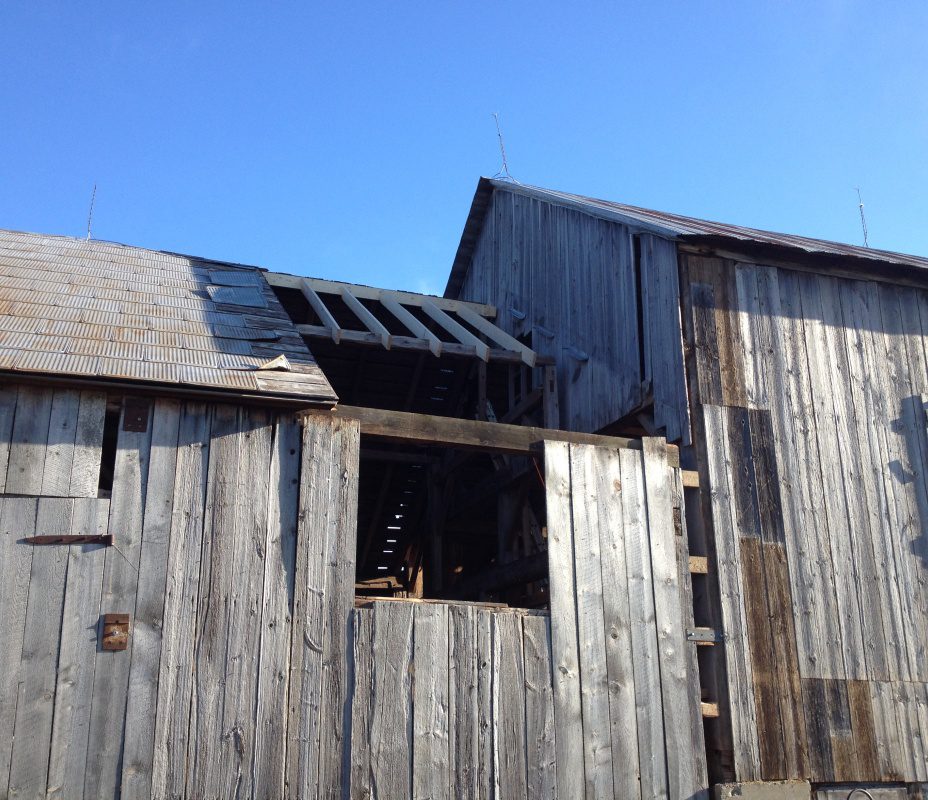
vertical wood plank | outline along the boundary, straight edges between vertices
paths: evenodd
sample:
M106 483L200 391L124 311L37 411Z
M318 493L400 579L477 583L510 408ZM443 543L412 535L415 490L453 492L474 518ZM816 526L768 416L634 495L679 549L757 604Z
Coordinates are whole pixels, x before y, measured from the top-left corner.
M450 787L448 711L449 703L448 620L447 606L440 604L423 604L414 606L413 737L412 742L413 800L449 798Z
M290 415L281 415L276 421L268 487L265 570L256 719L255 790L258 795L278 796L283 794L287 735L291 614L291 602L294 590L298 506L299 502L300 426Z
M526 743L527 797L540 800L555 800L557 796L555 729L550 650L550 620L547 616L525 615L522 620L523 646L525 677L525 739ZM630 799L632 795L621 795Z
M526 786L524 666L522 648L521 616L514 613L498 612L493 615L494 710L495 744L495 773L498 798L522 798L528 796Z
M402 799L411 797L412 781L412 690L410 677L413 647L413 609L411 604L383 602L374 605L373 707L371 719L371 767L374 796Z
M41 491L53 396L53 392L49 389L21 386L18 391L16 410L11 435L5 491L10 494L39 495Z
M50 416L47 447L43 469L40 494L53 497L69 497L70 482L74 455L76 426L78 417L80 397L77 391L60 389L54 391Z
M115 546L106 548L100 613L130 613L130 631L133 624L138 583L143 522L151 440L153 426L150 411L145 433L124 431L121 419L118 437L108 531L113 535ZM94 673L93 702L90 723L84 793L88 797L108 796L114 793L119 785L119 765L121 757L131 653L124 651L102 651L97 653Z
M158 399L155 404L152 423L152 434L139 564L138 591L130 640L131 660L122 761L121 798L150 798L155 727L151 724L157 713L157 699L164 605L174 494L180 412L179 402Z
M81 392L75 434L71 474L68 494L73 497L97 497L98 490L107 397L104 393L86 390Z
M600 546L600 511L601 499L598 493L596 450L594 446L570 445L571 504L573 521L573 549L577 630L578 639L586 794L590 798L611 796L614 792L608 678L606 659L606 626L603 607L603 576Z
M353 634L352 685L352 715L350 733L350 768L348 796L353 800L374 800L371 765L371 723L373 692L373 612L368 609L356 609L353 613L352 630Z
M713 526L717 551L722 617L726 639L724 648L727 671L736 774L742 780L760 779L760 756L757 735L757 715L753 687L754 681L749 656L749 641L745 607L741 589L743 580L739 533L735 524L730 476L732 472L731 459L727 446L728 434L724 408L703 405L706 451Z
M477 789L479 732L478 711L478 648L476 623L477 613L473 606L452 604L449 608L450 631L449 661L450 703L449 748L450 758L451 792L454 797L477 797Z
M224 729L223 707L227 695L236 689L226 681L227 654L229 646L231 594L235 564L236 540L243 535L243 522L239 519L241 483L240 475L245 439L243 432L243 410L228 406L217 406L214 410L210 444L199 590L192 700L187 757L189 773L187 791L191 796L222 796L229 774L221 767L243 747L239 732Z
M490 800L495 797L494 732L493 721L494 717L493 672L493 653L492 612L479 609L476 613L477 672L477 699L478 737L476 746L477 784L477 797L481 800Z
M558 733L556 740L558 797L576 796L579 786L586 786L584 771L582 708L581 702L575 590L573 534L571 512L571 480L568 444L546 441L544 445L551 617L555 720Z
M605 662L608 675L609 696L608 701L612 748L611 762L615 795L631 799L641 797L640 774L630 607L627 583L621 578L627 575L626 546L627 533L624 520L622 471L621 462L616 454L603 448L596 448L597 495L601 499L599 532L601 558L605 633Z
M328 466L328 502L324 509L310 509L306 521L324 521L329 527L324 581L325 591L325 609L322 685L321 723L326 731L326 744L320 744L319 784L321 797L337 800L341 798L344 734L349 718L347 660L348 625L354 599L360 433L358 422L344 420L329 421L330 435L334 440L333 462Z
M232 578L228 596L228 624L224 674L225 695L223 700L221 730L224 741L220 767L223 783L222 796L251 795L254 791L257 699L263 589L268 517L268 489L270 473L272 429L267 412L257 407L241 411L241 453L235 495L231 500L234 505L232 561Z
M12 796L43 797L47 786L48 756L51 740L62 614L68 562L68 549L57 547L41 547L33 554L25 619L25 635L23 643L8 790ZM74 502L66 499L39 498L35 528L51 535L69 534Z
M685 650L687 646L683 624L684 612L680 605L679 572L676 559L675 529L672 516L672 499L665 443L662 439L644 438L643 445L647 520L654 591L655 620L660 658L660 674L667 759L668 790L671 797L691 797L707 788L699 779L698 761L702 755L694 750L691 738L690 695L696 688L689 680Z
M199 611L198 603L208 464L209 464L211 411L208 406L197 403L185 403L180 417L164 602L162 635L158 682L157 709L154 724L154 754L152 772L152 796L157 797L176 797L184 795L188 776L187 752L192 699L194 692L194 651Z
M8 469L8 465L12 439L12 433L18 394L16 386L3 384L0 388L0 492L4 492Z
M47 796L65 799L82 797L88 744L97 639L97 625L101 599L105 546L96 544L68 546L68 563L61 631L47 789ZM80 535L101 535L107 531L110 500L85 498L74 501L71 532Z
M640 772L642 797L668 797L668 772L663 719L665 711L661 689L660 661L661 657L658 638L647 512L645 478L642 452L628 450L620 452L621 477L628 594L629 598Z
M37 498L0 498L0 605L8 616L7 624L0 627L0 796L7 796L9 781L14 729L21 676L21 666L31 572L34 548L19 543L21 537L35 534L37 510Z

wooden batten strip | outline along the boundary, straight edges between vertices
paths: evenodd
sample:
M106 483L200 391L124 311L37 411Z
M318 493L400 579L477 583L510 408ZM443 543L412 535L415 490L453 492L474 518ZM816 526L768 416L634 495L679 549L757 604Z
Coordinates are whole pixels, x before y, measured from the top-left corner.
M329 332L334 343L339 344L341 340L343 331L319 295L312 286L308 280L303 279L300 283L299 287L312 308L319 317L325 327Z
M431 301L425 301L422 306L424 312L439 325L458 340L462 344L474 347L479 358L486 362L489 361L490 347L479 339Z
M340 294L344 302L355 314L367 328L372 333L379 336L384 348L390 350L392 346L392 335L388 329L357 299L347 287L343 287Z

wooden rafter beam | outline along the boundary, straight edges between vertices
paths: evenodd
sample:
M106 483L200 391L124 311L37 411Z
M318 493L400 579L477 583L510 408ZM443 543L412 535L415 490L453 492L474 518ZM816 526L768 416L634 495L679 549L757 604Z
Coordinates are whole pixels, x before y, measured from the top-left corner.
M402 323L415 336L428 342L429 349L436 357L440 356L444 343L418 319L409 312L400 302L390 295L384 294L381 298L382 305Z
M372 312L359 301L352 293L348 287L343 287L341 293L341 297L346 304L370 332L380 337L380 341L385 349L390 350L392 345L392 335L388 329L374 316Z
M520 353L522 360L528 366L533 368L536 364L537 356L535 352L519 341L465 306L456 312L459 316L502 347Z
M462 344L473 347L478 357L485 362L489 361L489 346L478 338L431 301L426 301L422 306L424 312L439 325L458 340Z
M319 295L312 287L306 279L301 281L299 288L310 305L322 322L324 327L335 344L339 344L343 331Z

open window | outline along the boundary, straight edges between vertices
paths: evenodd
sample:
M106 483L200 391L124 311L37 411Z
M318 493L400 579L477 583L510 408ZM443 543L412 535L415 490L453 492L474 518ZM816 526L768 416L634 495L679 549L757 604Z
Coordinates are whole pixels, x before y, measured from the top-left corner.
M495 602L521 607L543 607L548 603L545 500L541 455L516 456L490 451L468 450L389 443L362 435L358 523L357 594L372 596L416 597Z

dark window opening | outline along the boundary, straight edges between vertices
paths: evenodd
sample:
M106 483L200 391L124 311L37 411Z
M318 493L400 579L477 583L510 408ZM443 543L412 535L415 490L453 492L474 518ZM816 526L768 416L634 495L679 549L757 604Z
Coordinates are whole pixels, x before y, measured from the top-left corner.
M119 428L122 404L122 398L108 398L104 420L98 488L98 497L107 499L111 496L115 466Z
M406 597L499 603L515 607L544 608L548 603L545 496L542 459L388 443L362 436L359 484L357 572L356 593L362 597Z

